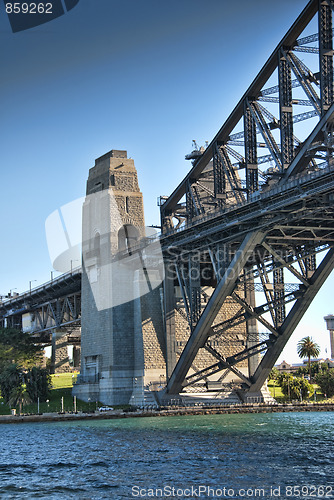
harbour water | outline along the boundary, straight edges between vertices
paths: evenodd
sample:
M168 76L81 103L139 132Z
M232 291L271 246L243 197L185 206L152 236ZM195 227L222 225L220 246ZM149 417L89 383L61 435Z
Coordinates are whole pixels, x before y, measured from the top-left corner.
M334 446L333 442L334 412L212 415L173 417L151 417L114 420L18 424L1 425L0 498L27 499L85 499L182 498L334 498Z

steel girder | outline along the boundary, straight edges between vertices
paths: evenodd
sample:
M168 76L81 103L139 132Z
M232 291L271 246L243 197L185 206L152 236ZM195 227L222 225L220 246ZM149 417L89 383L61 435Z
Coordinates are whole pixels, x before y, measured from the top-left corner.
M81 291L73 294L58 298L52 301L47 302L34 307L31 311L32 319L34 326L30 333L41 333L63 327L81 323Z
M266 353L252 378L252 384L248 392L256 392L260 390L284 347L315 296L333 269L334 267L334 250L332 247L328 252L310 279L308 288L301 295L297 300L279 330L279 335L272 344Z
M2 326L9 326L20 329L22 328L22 316L29 312L35 325L31 333L41 334L62 326L75 325L80 323L81 313L81 269L76 269L31 290L3 302L0 306L0 321Z
M326 112L333 102L333 50L332 17L333 2L328 3L324 1L319 1L319 14L318 19L319 41L319 50L320 56L319 60L320 64L321 100L321 104L322 112Z
M317 110L313 109L299 118L305 119L322 114L325 110L321 111L321 99L314 88L313 83L319 86L321 95L328 93L326 89L328 85L330 69L328 62L328 57L332 57L327 49L330 18L331 13L326 12L327 20L321 24L324 36L317 34L309 39L302 39L298 42L298 37L308 25L317 12L322 16L323 7L319 4L319 0L311 0L285 36L278 45L262 69L216 135L203 153L195 162L193 167L185 178L161 206L163 230L169 230L166 221L170 221L181 199L186 192L187 183L189 179L195 180L199 179L212 158L217 144L222 145L228 145L230 139L235 138L235 132L239 134L239 139L248 139L240 142L246 151L250 146L249 124L245 128L246 134L235 129L241 119L248 120L245 110L248 103L253 103L262 97L276 93L279 104L278 115L281 111L280 118L274 123L266 122L265 129L274 127L281 130L282 136L279 141L275 141L280 149L283 143L283 160L281 149L279 153L279 162L284 164L287 154L291 156L291 117L283 113L291 113L286 104L289 100L289 71L283 61L279 72L280 61L285 60L290 67L293 66L296 73L296 81L291 81L291 88L301 87L306 94L304 101L309 101L316 106ZM293 48L319 40L319 54L313 54L315 58L320 58L320 62L315 64L315 68L326 66L326 78L320 76L317 68L312 73L293 53ZM276 70L279 84L266 89L265 85ZM295 105L300 97L291 100L291 106ZM297 115L293 110L293 123ZM253 180L250 184L250 190L256 181ZM251 143L254 147L254 137ZM262 141L257 141L259 147ZM255 159L254 153L251 162ZM248 164L256 165L256 162ZM282 118L284 123L280 124Z
M257 244L261 242L263 238L263 234L259 231L249 234L245 237L237 253L236 253L212 295L195 328L186 345L174 370L168 383L168 392L173 393L179 393L183 388L182 384L200 348L204 346L209 336L211 330L211 326L227 296L231 294L234 288L237 280L247 261Z
M245 157L246 161L245 165L246 171L246 185L248 193L252 193L258 190L258 168L257 147L256 128L256 124L254 119L249 108L248 103L245 102L244 117L244 129L245 133L244 137L245 141Z
M266 242L269 233L253 232L247 235L235 254L208 301L207 305L193 330L167 385L167 391L172 394L180 392L186 387L212 375L228 369L237 375L245 385L243 390L253 392L260 390L281 351L290 337L293 330L298 323L327 277L334 267L334 250L327 247L327 254L317 266L314 255L310 256L308 245L296 246L292 253L291 240L287 250L274 248ZM226 333L242 323L247 323L247 346L227 358L212 349L210 342L215 339L223 338ZM200 348L204 348L214 356L218 362L190 375L189 370L193 365ZM262 304L256 303L253 295L247 293L239 294L244 290L253 288L244 286L255 281L254 262L263 285ZM222 323L214 323L219 312L226 301L231 299L240 306L239 312ZM290 292L284 285L283 271L299 279ZM249 375L247 378L236 366L246 358L249 362ZM268 332L258 335L257 330L257 323ZM289 304L293 306L286 316L285 307ZM295 263L300 263L301 272L296 269ZM271 272L273 276L271 280L267 277ZM260 353L265 354L260 362ZM334 247L334 238L331 243ZM313 267L311 273L309 267Z
M195 324L185 286L183 292L184 302L188 301L188 315L192 333L169 380L167 390L171 393L181 392L182 388L222 371L221 380L229 370L238 373L236 365L247 358L249 362L249 376L239 373L246 391L253 392L259 390L293 330L334 265L331 248L334 244L333 218L334 184L334 121L332 17L333 3L326 0L311 0L274 52L222 127L202 155L196 160L190 172L161 207L162 223L161 242L165 257L168 261L170 247L177 248L180 255L208 255L217 284L203 311ZM202 212L191 218L185 209L182 213L185 223L177 224L177 230L163 225L167 215L170 222L179 215L183 197L190 179L193 184L207 180L212 164L211 192L199 193L199 198L205 199ZM213 349L209 341L224 337L230 329L243 323L247 325L247 342L243 349L227 359ZM206 368L189 373L198 352L203 348L209 352L216 361ZM294 134L294 126L303 120L317 117L318 123L309 130L309 135L299 140ZM238 312L219 324L215 320L219 310L229 299L239 306ZM316 13L318 14L318 33L297 39ZM299 50L319 60L312 69L296 56ZM238 260L240 252L255 235L263 235L242 259ZM217 261L216 254L219 247L228 247L230 258L222 264ZM279 84L265 89L265 84L275 71ZM265 172L259 171L259 165L273 160L276 166ZM295 113L298 105L309 106L309 110L304 113ZM231 271L237 268L240 272L234 281L229 278ZM298 281L292 286L286 282L289 275ZM268 154L259 156L258 148L267 149ZM257 324L266 329L264 333L257 334ZM243 124L244 130L236 129L238 122ZM273 112L273 105L277 105L277 113ZM308 45L318 41L317 47ZM321 262L321 257L326 250L326 256ZM242 191L247 193L246 203ZM198 283L196 296L200 296ZM260 302L257 294L261 288Z
M291 70L285 56L282 52L279 56L279 63L278 67L279 73L279 93L280 115L281 137L281 163L283 167L283 171L290 164L293 158L293 150L294 146L293 135L293 118L292 95L291 74Z
M316 255L334 245L333 219L334 215L333 201L334 197L334 165L312 175L306 174L273 190L256 197L256 201L232 209L219 215L212 220L200 221L184 230L165 237L162 241L164 252L168 256L168 249L173 244L173 256L179 251L182 261L187 253L192 254L195 250L208 252L218 284L195 328L178 362L168 385L168 391L174 393L193 382L218 372L228 369L235 372L232 368L244 359L254 360L261 353L274 351L277 339L281 338L281 332L291 315L286 316L285 309L287 304L303 303L303 313L310 302L310 284L317 292L323 281L323 273L320 281L315 278L320 266L316 266ZM248 328L247 348L227 359L221 358L219 362L187 378L185 374L193 362L200 348L207 347L207 340L222 336L232 328L245 322L254 327L256 321L269 332L264 340L252 337L252 331ZM241 306L238 313L223 323L212 325L215 315L228 296ZM229 283L223 288L223 281L218 281L222 272L230 272L239 253L244 253L243 267L233 284ZM264 235L261 244L257 244L247 255L240 243L256 231L260 226ZM253 299L248 296L242 297L238 291L240 287L244 290L262 290L264 294L263 303L255 305ZM299 281L297 285L285 287L283 269ZM256 373L261 373L252 367L248 384L241 378L247 387L251 387ZM254 279L260 279L261 283L254 283ZM301 309L293 307L299 314ZM270 272L274 276L270 281ZM330 272L327 265L326 272ZM219 248L225 251L219 252Z

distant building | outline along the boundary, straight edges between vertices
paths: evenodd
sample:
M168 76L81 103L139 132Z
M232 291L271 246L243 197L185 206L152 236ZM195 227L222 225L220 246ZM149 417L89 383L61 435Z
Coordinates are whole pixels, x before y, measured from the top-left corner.
M304 367L308 364L308 360L304 360L303 363L290 364L285 361L282 361L279 365L275 365L275 367L279 372L290 373L296 372L300 367ZM311 359L311 363L316 362L322 363L326 363L327 364L329 368L334 368L334 361L328 358L327 359L319 358L317 359Z
M331 359L334 359L334 315L329 315L323 318L326 322L327 328L329 330L330 338L331 355Z
M295 365L290 364L285 361L284 361L279 364L280 365L275 365L275 368L279 370L281 372L290 373L296 371L301 366L303 366L303 364L293 364Z

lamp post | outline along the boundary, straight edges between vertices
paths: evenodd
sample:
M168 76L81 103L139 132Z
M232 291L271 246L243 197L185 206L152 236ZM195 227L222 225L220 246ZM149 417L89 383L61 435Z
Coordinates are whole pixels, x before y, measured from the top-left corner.
M76 259L71 259L70 263L71 261L71 271L70 271L72 275L73 264L72 266L73 261L74 262L78 262L78 260Z
M30 296L31 294L31 288L32 290L31 286L32 282L36 282L38 280L34 279L36 280L30 280L29 282L29 286Z

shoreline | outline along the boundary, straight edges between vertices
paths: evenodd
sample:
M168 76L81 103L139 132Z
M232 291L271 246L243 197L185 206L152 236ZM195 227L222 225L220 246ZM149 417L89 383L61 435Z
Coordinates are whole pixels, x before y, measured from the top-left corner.
M203 415L226 414L265 413L303 412L322 411L334 411L334 403L298 403L294 404L290 403L278 404L263 404L221 406L213 407L180 407L164 409L140 410L125 412L121 410L116 410L103 413L85 413L81 412L75 413L49 413L26 415L0 415L0 424L17 423L53 422L66 421L91 420L105 420L131 418L180 416Z

